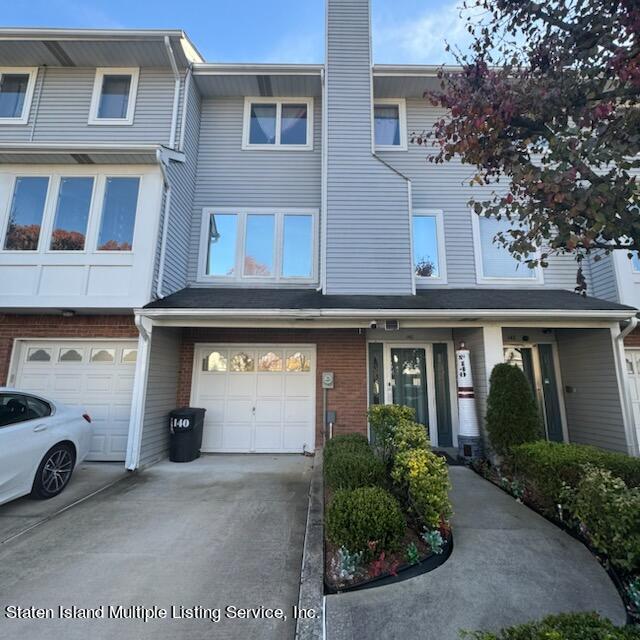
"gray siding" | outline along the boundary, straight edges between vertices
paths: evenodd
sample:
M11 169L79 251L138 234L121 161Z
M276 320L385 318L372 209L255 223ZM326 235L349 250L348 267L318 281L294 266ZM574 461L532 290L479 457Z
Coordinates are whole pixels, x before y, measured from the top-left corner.
M332 294L364 294L369 293L406 294L412 292L412 277L408 191L406 180L373 156L371 152L371 92L369 24L369 0L333 0L328 3L328 29L326 83L326 98L328 105L328 140L326 270L326 292Z
M140 456L140 467L144 467L166 457L168 452L169 438L168 413L176 407L179 361L181 338L181 329L155 327L152 333L149 360L149 369L146 393L142 432Z
M189 257L192 253L197 254L198 250L197 245L190 251L190 244L192 236L193 200L195 191L199 135L200 129L200 97L192 81L190 87L187 106L187 116L185 124L184 149L186 159L185 163L172 162L167 169L171 188L171 201L165 260L162 294L167 295L186 286L188 279Z
M588 262L590 273L590 279L591 289L588 293L598 298L616 302L620 301L613 256L600 253L600 259L596 260L594 255L590 256Z
M244 97L202 99L197 174L193 207L193 220L191 226L191 245L189 269L189 280L196 285L202 211L203 207L219 206L236 207L296 207L321 209L321 135L322 121L321 100L314 98L314 137L313 150L306 151L288 150L242 150L242 140Z
M576 443L592 445L616 451L627 452L623 415L618 387L611 332L607 329L560 329L556 331L563 385L574 388L574 393L564 393L568 425L569 440Z
M476 286L473 232L471 218L473 214L467 204L471 198L489 198L492 191L500 187L472 187L468 184L474 175L474 167L462 164L457 158L438 166L425 160L431 151L422 146L409 144L408 151L382 151L378 154L387 162L400 171L412 181L412 200L414 208L443 210L448 286ZM436 120L446 116L446 111L429 106L425 99L407 99L407 135L430 130ZM544 286L574 290L576 283L576 264L572 256L552 256L549 267L543 271ZM494 287L501 285L488 284L477 286Z
M169 144L174 90L174 78L170 69L145 68L140 69L135 112L133 125L104 126L88 124L92 92L96 70L92 68L63 68L52 67L39 70L28 123L24 126L0 125L0 143L47 142L65 142L88 143L96 142L125 143L156 143Z
M454 343L457 347L462 340L465 343L470 352L471 365L478 418L484 434L484 427L488 389L488 382L486 370L486 362L484 348L484 340L483 327L463 329L459 328L453 329L453 337ZM452 385L452 389L456 391L455 380Z

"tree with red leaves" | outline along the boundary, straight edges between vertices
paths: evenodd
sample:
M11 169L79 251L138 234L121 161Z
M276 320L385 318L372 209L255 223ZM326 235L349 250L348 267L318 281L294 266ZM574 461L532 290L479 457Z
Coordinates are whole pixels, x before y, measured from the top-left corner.
M470 204L478 215L508 218L513 223L509 232L498 234L495 240L530 267L547 266L549 255L570 253L578 260L578 291L587 290L580 264L589 253L597 259L615 249L625 249L630 256L640 249L640 197L638 180L640 159L640 0L465 0L462 10L473 39L469 53L453 52L461 68L440 70L441 90L425 94L433 104L447 109L447 116L437 121L431 131L413 134L414 143L435 145L436 150L428 159L438 164L456 158L475 167L472 184L492 186L488 200L473 199Z

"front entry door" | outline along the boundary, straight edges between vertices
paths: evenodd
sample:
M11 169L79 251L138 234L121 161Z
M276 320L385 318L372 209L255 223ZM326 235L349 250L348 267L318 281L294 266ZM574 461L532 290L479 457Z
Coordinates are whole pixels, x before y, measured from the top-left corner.
M416 421L426 426L429 422L428 400L427 393L426 350L422 348L391 348L391 376L392 400L393 404L408 406L416 410Z
M547 440L564 442L562 413L558 387L558 379L554 360L553 345L543 343L537 345L516 347L510 346L504 348L505 362L519 367L524 373L531 387L538 404L545 430Z

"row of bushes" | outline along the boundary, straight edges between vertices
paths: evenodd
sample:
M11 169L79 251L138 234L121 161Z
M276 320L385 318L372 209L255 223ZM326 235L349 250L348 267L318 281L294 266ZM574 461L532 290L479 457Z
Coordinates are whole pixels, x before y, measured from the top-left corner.
M371 407L369 417L373 435L374 446L370 446L366 438L360 435L337 436L328 442L324 451L324 470L326 486L334 493L327 511L326 525L329 541L354 553L362 553L365 559L371 558L374 552L396 550L407 528L402 504L410 517L428 531L436 529L449 517L451 510L448 494L449 486L448 473L445 460L430 451L425 427L413 421L415 413L407 407L391 406Z
M596 613L573 613L548 616L542 620L506 628L496 633L483 631L463 633L463 637L475 640L640 640L640 629L629 627L616 627L607 619L599 617Z
M504 462L509 474L522 482L537 505L549 515L562 517L585 534L594 548L608 557L612 565L627 572L640 570L640 460L623 454L605 451L590 446L539 441L512 447Z

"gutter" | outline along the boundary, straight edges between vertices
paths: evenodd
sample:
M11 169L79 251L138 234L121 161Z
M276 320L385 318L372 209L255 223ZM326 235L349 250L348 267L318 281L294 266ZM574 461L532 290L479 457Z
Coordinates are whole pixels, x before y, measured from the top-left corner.
M174 75L175 80L174 85L174 95L173 102L171 126L169 142L169 147L173 149L175 146L176 132L177 126L178 106L181 80L180 75L173 50L171 46L170 37L167 35L164 36L164 44L167 51L168 59Z
M574 318L578 319L619 320L628 320L635 315L636 310L588 310L578 311L526 309L503 310L497 309L464 309L460 310L440 309L433 310L417 309L329 309L248 309L230 308L226 309L188 308L142 308L134 310L136 314L151 318L158 317L186 317L203 316L213 318L228 318L317 319L326 318L349 319L450 319L477 320L489 318L495 320L496 317L507 318L544 318L549 320Z

